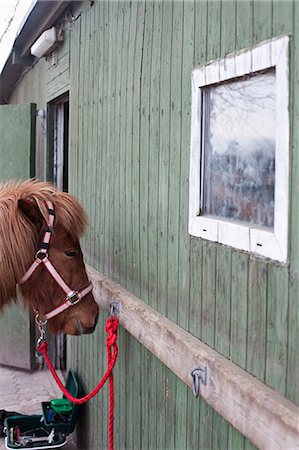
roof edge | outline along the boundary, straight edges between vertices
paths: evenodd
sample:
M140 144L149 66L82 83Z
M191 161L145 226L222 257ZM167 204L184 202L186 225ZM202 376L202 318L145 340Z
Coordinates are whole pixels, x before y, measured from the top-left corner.
M30 49L32 45L44 31L54 25L57 20L73 1L65 0L37 0L25 18L23 23L19 30L11 51L3 68L0 78L0 104L7 103L15 85L21 76L26 66L31 65L38 59L30 56ZM15 54L18 57L16 62Z

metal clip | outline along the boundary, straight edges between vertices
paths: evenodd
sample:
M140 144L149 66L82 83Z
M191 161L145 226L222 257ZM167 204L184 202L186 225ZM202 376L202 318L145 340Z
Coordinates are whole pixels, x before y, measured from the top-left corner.
M38 347L44 342L45 338L45 333L46 333L45 329L45 325L46 325L48 321L46 320L41 320L39 314L40 313L36 313L35 320L37 326L40 333L40 336L37 341L36 347Z
M193 381L192 390L193 394L196 398L199 396L200 392L200 385L201 381L205 386L207 383L207 367L199 363L199 367L195 369L191 372L191 376L193 377Z
M117 317L119 316L119 311L120 313L119 306L119 301L115 301L117 300L113 301L110 305L110 318Z

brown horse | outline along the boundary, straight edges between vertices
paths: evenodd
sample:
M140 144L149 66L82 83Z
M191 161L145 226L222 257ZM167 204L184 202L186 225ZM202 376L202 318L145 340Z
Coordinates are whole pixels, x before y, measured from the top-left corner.
M49 328L52 333L62 332L73 335L93 332L97 322L99 310L91 292L92 288L90 284L86 273L79 241L87 222L84 211L75 198L67 193L56 191L51 184L32 180L21 182L12 181L0 184L0 310L16 297L16 287L18 283L24 300L41 319L50 316L49 312L56 311L49 321ZM57 280L58 276L66 286L64 290ZM46 250L41 249L48 238L49 243ZM65 305L61 313L57 308L61 305ZM48 265L53 268L54 274L48 269ZM49 223L49 218L52 213L53 221ZM33 266L32 273L28 273Z

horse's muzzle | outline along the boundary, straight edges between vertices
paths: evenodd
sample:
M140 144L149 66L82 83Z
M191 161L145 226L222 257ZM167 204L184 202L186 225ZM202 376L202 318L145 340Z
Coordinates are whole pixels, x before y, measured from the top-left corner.
M95 329L98 322L99 317L99 313L97 313L94 320L94 325L91 327L86 327L82 326L82 323L81 326L82 330L82 334L89 334L93 333Z

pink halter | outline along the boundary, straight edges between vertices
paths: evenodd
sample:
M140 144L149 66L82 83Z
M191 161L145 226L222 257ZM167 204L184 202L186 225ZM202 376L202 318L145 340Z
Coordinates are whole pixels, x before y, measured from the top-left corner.
M59 314L71 306L76 305L79 301L93 290L91 281L88 286L80 291L72 290L64 281L50 261L47 253L53 228L55 215L53 204L49 201L46 202L49 217L46 228L41 242L40 247L35 256L35 260L21 279L19 280L18 285L22 284L28 280L40 264L43 264L57 283L66 294L66 299L62 304L43 316L46 321Z

